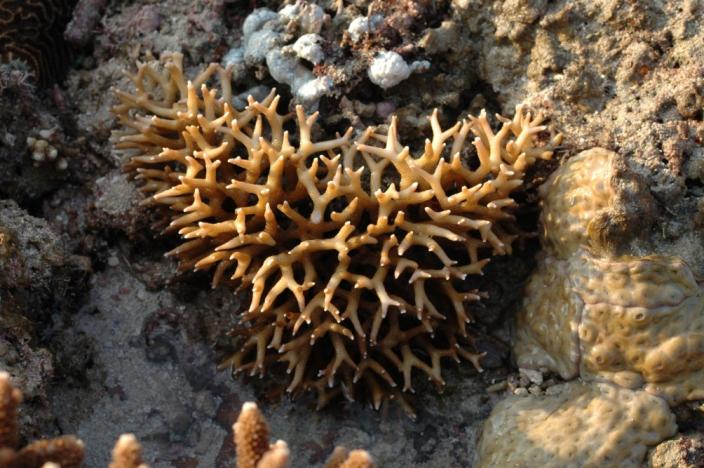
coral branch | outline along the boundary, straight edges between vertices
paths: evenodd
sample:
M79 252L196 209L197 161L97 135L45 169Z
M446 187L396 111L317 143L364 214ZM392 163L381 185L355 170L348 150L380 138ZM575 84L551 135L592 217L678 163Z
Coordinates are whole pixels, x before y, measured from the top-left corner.
M521 105L512 120L501 118L502 127L494 133L484 112L443 130L437 110L430 117L432 135L418 151L402 143L395 117L386 130L368 129L353 142L351 130L330 140L314 141L316 114L309 115L298 105L293 116L278 114L279 98L272 92L262 103L250 98L248 106L239 112L230 106L229 71L213 64L190 84L184 79L180 54L165 54L161 63L141 64L133 77L136 93L116 92L120 103L113 109L124 128L113 136L115 147L129 159L125 167L142 181L142 189L171 221L166 232L176 231L187 241L169 253L178 258L182 269L214 270L214 285L227 279L251 291L251 300L234 335L244 336L235 355L227 361L237 371L263 372L271 362L284 362L292 374L288 390L318 389L321 376L332 387L343 385L352 399L354 381L364 385L373 395L390 394L397 381L410 391L412 374L422 372L441 386L440 360L460 356L478 364L479 356L465 325L473 319L466 306L479 298L463 284L467 275L480 274L490 255L510 253L514 236L511 193L521 186L526 169L537 160L551 157L549 145L539 145L535 136L546 128ZM220 80L221 98L208 85L215 79Z
M23 399L20 390L14 387L7 372L0 372L0 466L11 468L32 467L39 467L52 462L66 468L77 468L81 466L84 458L84 447L83 442L72 436L64 436L52 439L44 439L33 442L17 451L17 408Z

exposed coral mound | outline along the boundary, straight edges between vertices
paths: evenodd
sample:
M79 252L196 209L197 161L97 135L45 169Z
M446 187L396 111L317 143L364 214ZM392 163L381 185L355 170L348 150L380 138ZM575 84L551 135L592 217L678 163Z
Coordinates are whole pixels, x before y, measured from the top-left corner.
M38 468L47 463L54 462L65 468L76 468L82 465L84 454L84 447L81 441L72 436L64 436L52 439L44 439L33 442L17 451L18 436L17 431L17 409L22 399L22 393L10 383L10 375L5 372L0 372L0 466L7 468Z
M673 403L704 397L704 291L687 264L678 258L658 255L637 256L612 253L606 247L614 244L612 231L601 219L607 219L616 209L615 191L611 188L616 154L596 148L577 155L553 174L543 188L545 200L543 216L547 254L528 284L524 307L520 315L515 349L519 366L529 368L543 367L560 373L564 379L579 376L585 379L600 381L606 379L629 388L643 388Z
M317 115L308 116L297 106L294 119L277 113L279 98L272 92L262 103L251 99L243 112L231 108L230 71L213 64L191 82L184 79L180 54L164 55L162 65L142 64L133 78L135 94L117 91L121 103L114 109L125 129L114 136L115 146L131 157L127 167L143 182L142 189L155 203L172 209L167 232L177 231L185 242L169 253L178 258L182 269L214 269L214 285L226 278L252 294L250 304L234 334L244 336L241 347L229 360L235 370L262 374L274 361L285 362L292 376L287 390L317 389L321 405L341 390L353 400L357 382L363 382L377 407L402 379L404 391L411 389L413 368L419 369L437 384L442 384L441 359L465 357L479 367L479 354L475 352L465 324L471 320L465 304L480 297L463 282L468 275L479 274L489 255L509 253L513 239L511 209L516 205L510 194L521 186L525 170L537 159L550 157L552 153L537 141L542 119L519 107L513 120L501 118L502 128L494 134L484 113L442 130L436 111L431 118L432 136L417 153L400 142L395 118L384 133L370 127L351 143L351 130L335 139L316 142L311 138ZM220 96L205 83L216 74L220 82Z
M675 433L677 429L674 416L664 401L643 391L634 391L607 384L590 385L575 382L564 384L558 393L546 396L508 397L498 404L485 424L478 450L479 467L521 466L530 467L582 467L586 466L613 467L640 467L649 445L654 445Z

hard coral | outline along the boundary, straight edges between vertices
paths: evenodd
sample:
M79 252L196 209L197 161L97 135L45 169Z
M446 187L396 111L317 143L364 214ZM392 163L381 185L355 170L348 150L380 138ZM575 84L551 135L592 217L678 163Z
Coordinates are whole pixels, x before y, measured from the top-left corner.
M5 468L47 468L51 467L76 468L82 465L84 454L84 447L81 441L72 436L64 436L48 440L37 441L18 451L14 450L18 440L17 423L17 409L22 399L22 393L11 383L9 373L0 371L0 467ZM247 402L243 406L237 421L233 426L234 440L237 451L237 468L285 468L288 464L289 451L286 442L280 440L270 446L268 424L255 403ZM142 448L134 434L122 434L114 447L109 468L149 468L142 460ZM374 468L375 464L368 452L361 450L348 451L343 447L336 447L326 464L326 468Z
M611 187L616 153L594 148L575 156L554 173L542 189L545 203L542 217L545 230L546 256L529 282L523 309L518 319L518 330L515 348L519 366L527 368L543 367L560 373L563 378L581 377L590 380L608 380L631 389L642 388L673 403L704 397L704 290L687 264L678 258L658 255L634 256L611 252L612 232L605 222L615 210L615 190ZM545 284L555 285L546 289Z
M262 374L271 362L284 362L293 374L287 390L317 389L321 405L341 390L354 399L356 382L364 383L377 407L403 377L403 390L410 390L413 367L419 369L437 384L442 384L441 359L462 357L480 366L465 324L471 320L464 304L480 297L463 282L468 275L480 274L489 254L509 254L513 238L511 209L516 205L510 194L521 186L524 172L538 158L549 158L552 152L536 143L542 119L519 107L513 120L501 118L502 128L494 134L484 112L443 130L436 111L431 118L432 137L416 155L400 142L395 117L384 133L370 127L352 143L350 133L317 143L311 138L317 114L307 116L299 105L293 117L277 113L279 98L273 92L260 103L250 97L247 108L239 112L231 107L230 70L213 64L191 81L185 80L180 54L164 55L161 66L142 63L131 77L137 92L116 91L120 103L114 110L125 129L114 134L115 147L131 157L126 167L142 181L142 189L156 205L169 207L173 213L166 232L178 232L186 241L168 254L179 258L181 269L214 269L214 286L227 278L251 292L250 304L234 334L244 336L240 349L228 361L236 370ZM220 96L205 83L216 75L221 83Z
M637 256L629 243L640 226L626 200L637 200L639 190L625 187L634 181L618 176L618 154L596 147L575 156L562 165L541 188L544 254L527 287L523 307L518 317L515 353L519 368L556 371L565 379L581 377L583 383L567 383L561 396L512 398L499 403L485 424L478 456L483 466L507 465L528 458L533 466L642 466L647 446L656 444L676 433L675 415L666 407L687 400L704 398L704 289L687 264L679 258L654 254Z
M283 468L288 465L289 451L286 442L280 440L273 444L269 444L269 430L267 422L255 403L246 401L236 422L233 427L235 444L237 451L237 468ZM375 465L369 453L363 450L354 450L349 452L343 447L336 447L326 463L326 468L373 468Z
M285 441L279 440L273 444L269 444L269 428L266 420L254 402L245 402L236 422L233 426L234 439L237 457L236 462L237 468L284 468L288 466L289 458L289 450ZM141 446L133 434L123 434L114 447L112 461L109 468L149 468L142 462L141 453ZM337 446L326 463L326 468L372 468L376 466L368 452L361 450L356 450L349 452L343 447Z
M24 60L33 68L35 76L42 85L47 85L61 80L69 62L71 53L63 37L64 30L71 17L76 0L0 0L0 61L6 62L18 58Z
M141 446L133 434L122 434L115 445L112 454L112 460L108 468L147 468L148 466L142 462L142 450Z
M547 396L509 397L498 404L485 424L478 452L480 458L479 467L500 466L582 467L587 466L612 467L640 467L649 447L676 433L675 417L663 401L643 391L634 391L607 384L590 385L573 382L563 385L558 394L553 388L553 394Z
M256 468L259 461L270 449L269 438L269 429L266 421L255 403L250 402L246 402L243 406L237 421L233 426L234 436L237 453L238 468Z
M7 468L37 468L42 466L46 463L53 462L57 463L64 468L72 468L81 466L84 456L84 447L81 441L71 436L64 436L52 439L36 441L17 451L17 408L21 402L22 398L21 392L11 384L9 374L0 371L0 466Z

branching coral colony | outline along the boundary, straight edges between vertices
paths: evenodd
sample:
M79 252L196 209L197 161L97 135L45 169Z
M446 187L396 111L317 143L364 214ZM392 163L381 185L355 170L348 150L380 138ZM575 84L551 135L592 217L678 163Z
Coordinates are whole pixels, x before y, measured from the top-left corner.
M438 384L442 384L441 360L466 358L480 370L480 354L474 349L465 324L471 320L465 305L480 298L463 280L469 275L480 274L489 254L505 254L511 251L512 192L521 186L524 172L536 159L550 158L549 145L536 145L536 134L545 130L540 116L534 117L522 107L494 134L484 112L443 131L436 112L430 117L432 137L416 155L399 141L395 117L384 134L371 127L352 142L352 129L334 139L314 142L311 133L318 114L307 116L299 105L294 116L278 114L279 97L273 92L260 103L250 98L248 107L240 112L231 107L230 71L213 63L190 82L184 78L181 54L165 54L159 63L140 64L132 78L136 92L115 91L120 102L114 109L124 129L114 134L115 148L130 158L126 168L142 181L142 191L151 195L150 201L173 210L166 232L178 232L185 242L170 252L184 269L214 269L213 285L226 280L251 291L251 302L234 333L242 337L240 348L227 361L236 371L262 374L274 362L286 363L291 376L287 391L317 390L321 406L341 391L350 399L365 388L376 407L402 383L403 390L412 390L412 369L417 368ZM205 82L219 80L220 95Z

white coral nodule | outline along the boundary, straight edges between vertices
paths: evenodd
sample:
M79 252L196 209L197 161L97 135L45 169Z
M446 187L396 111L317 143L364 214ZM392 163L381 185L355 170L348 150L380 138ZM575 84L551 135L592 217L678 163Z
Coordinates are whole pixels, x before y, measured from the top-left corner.
M540 118L519 107L513 120L501 118L502 127L494 134L484 112L443 130L436 111L430 117L432 136L417 154L400 142L395 117L384 133L370 127L352 142L352 130L331 140L314 141L311 135L318 113L308 116L299 105L294 116L278 114L279 97L273 92L260 103L251 98L243 111L232 109L228 70L213 64L189 83L184 80L180 54L167 55L161 64L142 64L133 78L136 93L116 92L120 102L114 109L125 130L114 134L115 147L131 156L127 165L155 204L171 208L168 232L178 232L185 242L168 254L178 258L182 269L214 270L214 284L227 280L251 292L251 301L234 332L241 340L238 350L227 361L235 370L261 374L273 363L285 363L291 375L288 391L316 389L322 405L338 392L355 399L355 389L366 388L376 408L403 381L403 390L411 390L413 368L419 369L435 382L442 385L441 360L467 358L479 369L479 359L465 325L471 320L465 305L479 298L463 281L468 275L480 274L490 255L510 253L513 200L510 193L521 186L524 172L534 161L552 156L547 146L536 146L536 134L544 130ZM220 96L204 83L219 76ZM475 157L477 163L469 166L465 160Z

